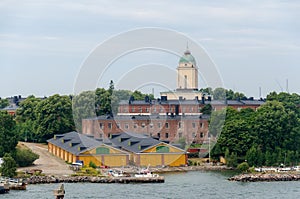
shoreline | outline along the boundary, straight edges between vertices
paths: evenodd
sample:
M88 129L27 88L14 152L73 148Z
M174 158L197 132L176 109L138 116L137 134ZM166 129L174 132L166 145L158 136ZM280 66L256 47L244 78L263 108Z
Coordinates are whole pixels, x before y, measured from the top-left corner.
M258 173L242 174L236 175L228 179L229 181L244 182L266 182L285 181L300 181L300 173L297 173L292 172L288 173Z

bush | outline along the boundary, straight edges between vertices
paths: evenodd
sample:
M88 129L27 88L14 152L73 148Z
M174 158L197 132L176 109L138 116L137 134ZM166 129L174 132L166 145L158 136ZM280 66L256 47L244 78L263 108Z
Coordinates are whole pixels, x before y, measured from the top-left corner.
M249 168L249 164L246 162L242 162L244 163L239 164L237 167L238 170L242 172L244 172L248 170Z
M19 167L24 167L32 165L35 160L39 158L39 155L38 155L31 151L33 150L27 149L17 148L16 151L15 156L15 160Z
M89 163L89 167L91 167L95 169L97 168L96 164L94 162L90 161Z

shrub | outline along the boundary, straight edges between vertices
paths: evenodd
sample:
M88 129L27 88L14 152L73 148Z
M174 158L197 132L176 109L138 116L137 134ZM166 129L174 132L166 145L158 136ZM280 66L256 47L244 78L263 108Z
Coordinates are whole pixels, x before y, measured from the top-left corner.
M16 151L15 156L15 160L19 167L24 167L32 165L35 160L39 158L39 155L36 154L29 149L17 148Z
M95 169L97 168L96 164L94 162L90 161L89 163L89 167L91 167Z
M244 172L248 170L249 168L249 164L246 162L242 162L244 163L239 164L237 167L238 170L242 172Z

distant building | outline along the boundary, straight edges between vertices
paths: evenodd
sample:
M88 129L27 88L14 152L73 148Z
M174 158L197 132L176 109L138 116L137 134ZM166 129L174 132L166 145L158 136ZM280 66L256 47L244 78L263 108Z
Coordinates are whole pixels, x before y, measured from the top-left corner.
M185 139L187 143L206 143L210 135L213 141L215 137L209 133L209 115L204 115L202 111L204 107L210 107L212 111L216 111L231 107L239 111L242 109L249 108L255 110L266 102L259 100L255 100L251 98L244 100L239 99L235 100L214 100L212 96L203 93L198 90L198 69L195 59L188 49L180 59L177 69L177 89L174 91L161 92L161 98L154 100L150 100L149 97L145 97L145 100L136 100L132 97L128 100L124 100L119 103L118 114L114 116L102 116L95 118L87 118L82 120L82 133L94 136L100 138L104 138L119 133L128 131L155 137L163 141L167 141L173 143L181 139Z

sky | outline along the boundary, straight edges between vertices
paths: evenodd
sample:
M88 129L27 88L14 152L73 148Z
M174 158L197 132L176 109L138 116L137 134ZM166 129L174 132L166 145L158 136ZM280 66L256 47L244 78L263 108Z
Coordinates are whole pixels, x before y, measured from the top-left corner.
M300 93L300 58L300 21L300 2L295 0L266 0L196 1L155 1L123 1L105 0L101 1L83 0L74 1L68 0L61 1L55 0L34 1L30 0L19 1L11 0L0 0L0 97L7 97L17 95L27 96L32 94L36 96L47 96L55 94L72 94L74 90L74 85L83 65L95 48L115 36L131 30L148 27L155 27L180 32L193 40L205 50L216 66L226 88L245 93L248 96L259 97L259 86L262 91L262 96L266 96L271 91L286 91ZM154 63L166 66L175 71L178 64L179 57L168 53L160 53L156 51L146 50L142 52L133 52L119 59L111 64L109 72L94 86L108 88L110 78L115 82L120 82L123 74L139 66ZM176 73L165 74L171 79L168 85L160 85L155 90L176 88ZM127 89L142 89L143 86L127 86L122 83L116 84L116 88ZM183 53L187 47L185 43L178 51ZM199 87L206 87L205 82L200 80ZM201 60L196 60L200 71L201 71ZM189 50L193 53L193 46L189 46ZM154 86L149 85L148 89Z

